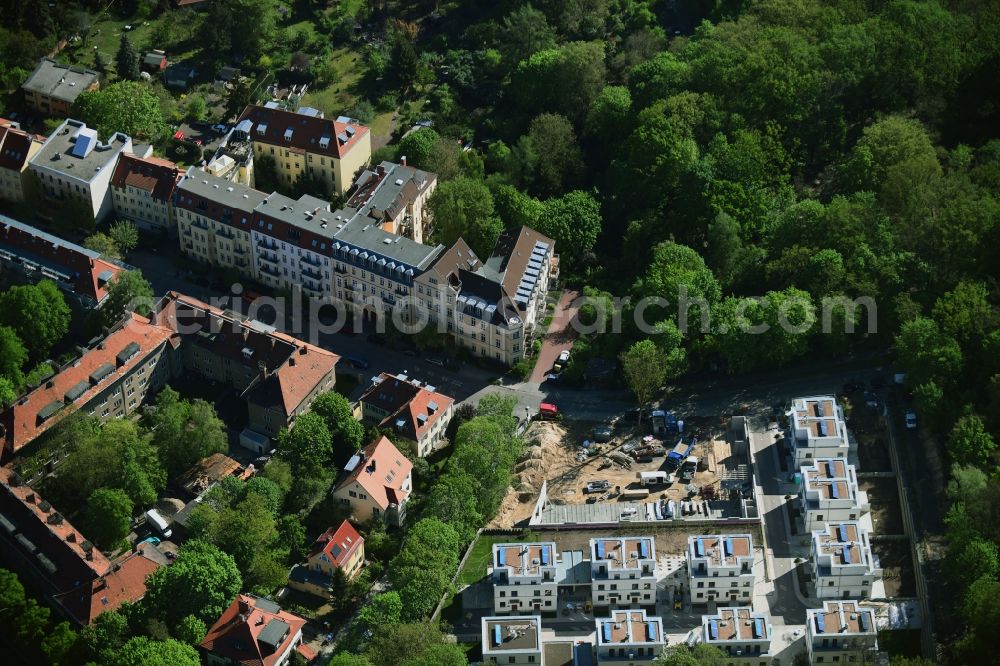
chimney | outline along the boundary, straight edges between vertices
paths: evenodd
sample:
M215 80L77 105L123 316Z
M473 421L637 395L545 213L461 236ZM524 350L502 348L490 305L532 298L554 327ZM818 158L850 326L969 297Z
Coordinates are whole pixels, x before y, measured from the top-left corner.
M407 166L407 157L404 155L400 157L400 162L402 166Z
M288 360L288 366L290 367L294 367L295 365L295 359L294 357L290 357Z
M249 602L241 598L239 602L239 609L241 613L248 613L251 609Z
M385 170L384 168L381 164L376 167L376 174L381 177L385 175Z

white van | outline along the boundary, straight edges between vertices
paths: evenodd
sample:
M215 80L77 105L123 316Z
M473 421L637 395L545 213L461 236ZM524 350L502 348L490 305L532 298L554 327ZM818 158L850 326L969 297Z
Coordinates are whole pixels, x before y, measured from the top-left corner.
M154 509L150 509L145 514L147 522L153 530L163 538L168 539L172 536L172 532L165 518Z

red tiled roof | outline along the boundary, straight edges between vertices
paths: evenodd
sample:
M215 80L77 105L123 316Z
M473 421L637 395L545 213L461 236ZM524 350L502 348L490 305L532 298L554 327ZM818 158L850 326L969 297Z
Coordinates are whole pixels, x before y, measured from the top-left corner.
M328 119L288 111L281 109L271 109L261 106L251 105L246 107L238 122L248 119L252 121L254 125L250 132L251 139L315 154L327 155L339 159L345 156L370 130L361 124L347 124ZM346 135L348 125L356 130L353 136L349 136L347 142L342 144L337 137L342 134ZM320 139L325 136L329 137L329 143L326 148L320 147ZM293 129L291 139L286 141L284 137L287 129ZM262 124L267 126L265 132L261 134L258 129Z
M296 651L300 653L306 660L307 662L311 662L318 656L318 652L309 646L305 643L301 643L296 647Z
M392 443L387 437L383 436L363 449L364 459L338 484L337 489L347 486L355 481L364 488L373 502L384 511L390 504L399 504L408 497L410 491L405 491L401 488L411 474L412 464Z
M96 347L89 350L75 363L17 401L2 413L4 429L4 450L8 455L15 452L104 389L111 381L127 373L146 359L148 355L167 341L174 333L168 328L153 324L145 318L133 313L120 327L112 332ZM95 370L106 365L112 366L111 374L94 386L90 379ZM139 350L123 364L118 363L116 356L132 343L138 344ZM78 387L84 390L73 400L67 402L67 392ZM41 418L40 413L47 408L54 409L58 404L60 409L47 418Z
M39 140L25 132L8 125L4 125L4 121L0 118L0 168L21 172L28 159L28 155L32 142Z
M111 572L92 583L92 595L89 600L87 623L91 622L101 613L118 609L125 602L133 603L143 598L146 591L146 578L162 565L144 555L142 547L136 552L130 553L114 561Z
M171 199L177 182L182 175L177 165L168 160L154 157L142 158L132 154L122 153L111 178L111 185L120 190L127 186L131 186L146 192L150 192L154 198L165 202Z
M341 568L355 551L363 544L364 540L348 520L344 520L336 530L331 527L318 538L314 544L312 553L308 556L310 560L321 553L325 553L330 562L336 567Z
M269 373L268 378L249 389L247 399L266 406L279 403L288 415L295 414L301 405L324 379L331 376L340 357L333 353L278 331L266 333L252 327L217 308L191 297L170 291L155 316L158 322L177 331L181 325L190 326L196 322L201 322L201 330L221 333L213 342L204 342L215 353L224 355L241 364L252 363L255 367L262 360L266 363ZM248 347L254 351L249 362L241 353ZM211 324L206 321L207 316L221 320ZM235 325L242 335L232 335Z
M273 666L304 626L305 620L279 608L274 603L249 595L240 594L210 629L200 645L204 650L236 664L244 666ZM259 641L260 635L274 621L285 623L290 629L281 644L274 650Z
M402 433L418 441L448 409L454 402L452 398L438 392L428 390L424 385L418 386L410 380L402 380L389 373L383 373L379 376L382 381L374 385L360 398L360 402L373 404L387 412L387 416L380 422L379 427L395 427L395 423L401 419L406 423ZM429 407L433 401L438 407L432 412ZM418 418L421 414L425 417L423 422Z
M13 220L15 224L7 223L8 218L0 217L0 245L5 245L16 251L29 253L65 269L72 274L71 282L76 293L90 298L100 303L107 294L107 286L117 274L124 269L101 258L93 258L95 254L67 241L53 237L23 223ZM105 273L109 273L106 281L98 278Z

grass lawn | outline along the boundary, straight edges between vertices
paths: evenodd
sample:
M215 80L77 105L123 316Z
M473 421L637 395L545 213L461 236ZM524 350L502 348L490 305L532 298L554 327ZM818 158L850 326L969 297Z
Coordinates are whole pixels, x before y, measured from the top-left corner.
M481 535L474 543L465 566L459 573L457 580L459 586L473 583L485 576L486 568L490 565L493 545L497 543L517 543L530 541L537 537L531 532L523 532L519 534L507 535Z
M324 112L327 117L335 117L343 114L354 106L357 99L356 86L364 74L364 64L356 51L341 47L334 50L331 56L331 60L337 73L337 81L329 87L320 89L310 89L302 100L302 105L316 108Z

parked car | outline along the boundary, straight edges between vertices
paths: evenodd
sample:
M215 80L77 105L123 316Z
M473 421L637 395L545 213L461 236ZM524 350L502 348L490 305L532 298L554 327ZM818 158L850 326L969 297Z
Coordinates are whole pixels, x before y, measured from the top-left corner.
M598 493L609 489L611 485L609 481L605 480L597 480L587 483L587 484L584 490L585 493Z
M223 134L227 133L229 129L227 125L223 124L214 124L211 129L219 134Z
M426 360L427 363L440 367L445 367L446 365L445 360L437 357L428 357Z
M558 359L559 363L564 364L568 362L570 358L570 350L564 350L559 353Z
M558 420L562 418L561 412L555 404L549 403L540 403L539 408L539 418L546 420Z
M878 402L878 398L875 393L870 391L865 391L864 396L865 404L870 408L877 408L879 403Z
M593 436L595 441L601 443L609 442L613 436L613 429L607 425L600 425L594 428Z
M917 416L913 410L907 410L905 413L905 424L907 429L917 429Z
M173 135L174 140L182 141L184 140L186 135L183 131L177 130Z
M362 357L356 356L348 356L344 358L353 366L360 369L367 369L370 365L368 361Z

